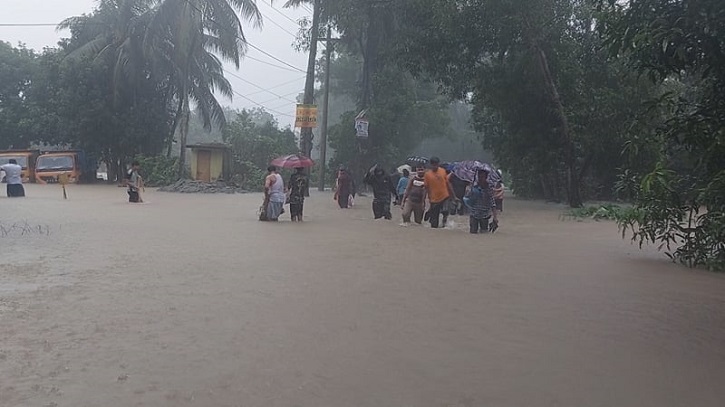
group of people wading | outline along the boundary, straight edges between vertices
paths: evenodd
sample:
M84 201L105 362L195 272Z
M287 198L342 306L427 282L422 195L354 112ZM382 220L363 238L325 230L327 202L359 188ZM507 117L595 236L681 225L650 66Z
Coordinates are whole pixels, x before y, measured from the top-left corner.
M469 214L469 229L471 234L494 232L498 227L498 215L503 209L504 186L500 182L491 186L488 170L482 169L478 170L473 183L462 181L453 174L449 174L440 164L438 157L432 157L427 168L422 164L417 165L412 175L407 169L402 169L402 177L397 170L388 175L379 165L374 167L365 175L364 182L371 187L373 194L372 211L375 219L392 219L391 205L401 205L403 226L411 225L411 219L417 224L422 224L424 220L430 222L431 229L445 227L451 214ZM353 178L346 169L342 168L338 171L335 197L341 209L348 208L354 203L355 189Z

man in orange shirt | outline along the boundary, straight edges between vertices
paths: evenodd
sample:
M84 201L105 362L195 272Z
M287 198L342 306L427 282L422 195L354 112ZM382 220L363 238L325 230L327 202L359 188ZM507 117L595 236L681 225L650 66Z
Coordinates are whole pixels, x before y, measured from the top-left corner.
M431 156L430 163L431 168L425 173L424 180L430 204L428 213L430 218L429 220L432 228L438 228L440 223L440 217L441 211L449 199L456 200L454 192L450 183L449 183L446 171L440 167L440 158Z

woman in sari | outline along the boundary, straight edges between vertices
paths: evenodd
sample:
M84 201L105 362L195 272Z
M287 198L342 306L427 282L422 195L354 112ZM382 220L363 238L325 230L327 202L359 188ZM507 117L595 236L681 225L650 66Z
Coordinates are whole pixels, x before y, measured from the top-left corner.
M334 198L336 199L340 208L345 209L349 207L350 197L352 190L352 180L351 178L345 169L341 168L338 172L336 184L336 190Z

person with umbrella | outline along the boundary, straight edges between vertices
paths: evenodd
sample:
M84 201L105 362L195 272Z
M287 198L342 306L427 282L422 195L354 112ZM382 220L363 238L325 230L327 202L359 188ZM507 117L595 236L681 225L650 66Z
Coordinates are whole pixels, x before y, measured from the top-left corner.
M303 222L303 208L305 196L305 192L309 185L308 179L304 172L304 167L297 167L291 176L288 183L288 188L291 222L296 222L294 221Z
M483 169L478 171L475 184L469 191L464 199L464 203L469 207L470 211L469 219L470 233L475 234L481 233L494 232L498 226L497 210L494 197L494 192L492 187L488 181L489 172ZM492 217L494 222L490 222Z
M367 173L364 182L372 186L374 197L372 205L373 213L375 219L385 218L387 220L392 220L391 207L391 195L395 194L395 186L390 178L381 167L376 165Z
M438 228L440 223L440 217L445 208L449 199L456 200L454 192L448 180L447 172L440 166L440 159L437 157L430 157L430 168L425 175L425 185L430 204L428 212L429 220L432 228Z

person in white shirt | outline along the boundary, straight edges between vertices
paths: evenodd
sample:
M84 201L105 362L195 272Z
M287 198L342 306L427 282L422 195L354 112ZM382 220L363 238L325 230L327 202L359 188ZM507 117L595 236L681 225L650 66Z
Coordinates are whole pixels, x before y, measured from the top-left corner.
M7 185L7 197L25 197L25 192L22 183L22 168L15 159L10 159L8 163L0 166L0 172L4 172Z
M274 166L268 166L268 175L265 179L265 196L267 203L267 221L278 221L279 216L283 213L284 205L286 197L285 192L284 183L281 175L277 173L277 168Z

